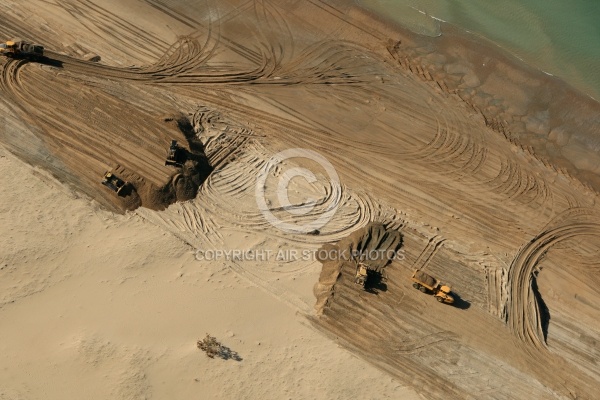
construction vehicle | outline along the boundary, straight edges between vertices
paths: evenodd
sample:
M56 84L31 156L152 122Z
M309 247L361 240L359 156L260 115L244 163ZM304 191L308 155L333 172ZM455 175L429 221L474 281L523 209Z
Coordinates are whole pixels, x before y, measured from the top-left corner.
M354 282L364 288L368 278L368 268L364 263L360 262L357 265L356 273L355 277Z
M184 149L179 146L176 140L172 140L170 146L168 150L167 155L165 162L165 166L171 166L182 167L184 162Z
M36 61L42 59L44 56L44 47L40 45L36 44L29 43L24 41L8 41L4 43L0 43L0 53L8 57L13 58L27 58Z
M101 183L109 188L114 191L118 195L120 195L122 191L128 184L128 182L124 181L108 170L104 175Z
M432 293L438 302L451 304L455 301L451 294L451 287L442 284L436 279L424 272L419 270L415 270L412 276L413 284L412 284L414 288L419 290L424 293Z

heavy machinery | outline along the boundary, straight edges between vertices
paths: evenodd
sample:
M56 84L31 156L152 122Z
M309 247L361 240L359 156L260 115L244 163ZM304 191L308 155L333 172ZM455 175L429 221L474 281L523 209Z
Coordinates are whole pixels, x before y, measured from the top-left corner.
M368 278L368 267L363 263L362 262L358 262L354 282L364 288Z
M413 284L412 284L414 288L419 290L424 293L432 293L438 302L451 304L455 301L451 294L451 289L448 285L443 285L436 279L424 272L423 271L415 270L412 276Z
M0 43L0 53L8 57L13 58L27 58L36 61L41 60L44 56L44 47L40 45L27 42L23 41L8 41L4 43Z
M185 153L184 149L179 146L176 140L172 140L169 148L167 154L165 162L165 166L171 166L182 167L185 161Z
M123 190L128 184L128 182L124 181L108 170L104 175L101 183L109 188L114 191L119 196Z

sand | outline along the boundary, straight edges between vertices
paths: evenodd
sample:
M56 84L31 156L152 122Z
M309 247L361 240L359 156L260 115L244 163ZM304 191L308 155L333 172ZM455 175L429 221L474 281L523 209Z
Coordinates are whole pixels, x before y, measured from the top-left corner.
M0 153L0 175L3 189L0 218L2 247L0 315L0 351L2 355L0 381L0 398L10 400L33 399L85 399L200 398L229 399L249 398L344 399L355 395L362 398L419 399L414 391L324 338L295 310L220 263L197 261L194 249L173 235L134 215L123 216L102 210L97 203L81 198L41 171L30 168L1 148ZM240 357L242 361L209 359L195 345L207 333L214 335Z
M597 293L600 215L596 132L600 105L557 80L522 64L490 45L444 25L441 38L418 37L375 18L345 1L240 2L232 0L212 4L193 1L32 1L25 4L3 0L0 32L7 37L26 37L47 46L45 63L0 59L2 169L0 275L1 397L10 399L85 398L421 398L434 399L593 398L600 379ZM400 252L385 268L386 284L364 289L354 283L355 262L322 263L318 250L345 247L372 226L384 227ZM413 269L420 269L452 287L455 305L444 305L410 286ZM195 344L209 332L242 360L208 359ZM181 142L194 163L180 168L163 165L170 140ZM108 169L130 183L134 194L118 196L99 182Z

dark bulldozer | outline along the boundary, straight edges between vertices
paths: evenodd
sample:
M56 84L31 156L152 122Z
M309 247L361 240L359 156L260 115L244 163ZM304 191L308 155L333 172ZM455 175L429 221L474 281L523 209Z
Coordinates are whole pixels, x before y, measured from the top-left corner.
M180 168L182 167L186 160L186 150L179 146L176 140L172 140L170 146L168 150L165 162L165 166L174 166Z

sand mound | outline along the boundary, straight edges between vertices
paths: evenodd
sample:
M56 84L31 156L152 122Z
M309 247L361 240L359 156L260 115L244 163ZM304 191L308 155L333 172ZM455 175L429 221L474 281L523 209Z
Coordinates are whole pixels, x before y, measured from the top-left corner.
M415 274L415 278L422 282L431 287L434 287L436 284L436 280L432 277L421 271L417 271Z
M181 115L165 118L165 122L176 124L177 128L183 133L187 141L187 148L183 148L181 153L182 165L175 167L167 184L159 187L134 174L127 174L127 170L122 172L131 183L134 188L134 195L130 200L129 196L124 196L124 208L131 210L141 206L155 210L163 210L174 202L191 200L196 197L199 188L213 170L204 152L203 146L186 116ZM140 196L135 196L136 191Z
M385 224L374 222L363 228L359 229L335 244L324 244L317 253L317 258L322 264L322 268L318 283L314 287L313 291L317 299L315 307L317 314L321 314L328 301L334 294L334 286L342 276L342 270L355 270L357 262L361 261L365 263L371 271L381 274L385 268L396 255L402 244L402 235L396 230L387 229Z

